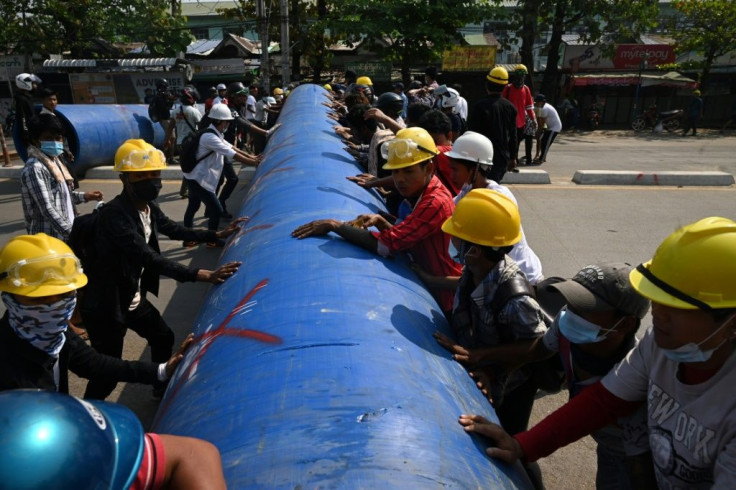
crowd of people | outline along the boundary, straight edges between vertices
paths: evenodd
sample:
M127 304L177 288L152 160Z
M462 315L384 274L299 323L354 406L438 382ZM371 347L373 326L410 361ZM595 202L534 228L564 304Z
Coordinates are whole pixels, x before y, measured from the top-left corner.
M520 459L535 489L545 486L536 460L590 433L597 443L596 488L727 488L735 475L732 411L736 399L727 392L726 384L734 378L736 339L736 291L730 282L736 262L736 221L719 217L706 218L678 229L661 244L650 261L636 266L608 261L584 266L570 279L543 276L542 264L526 240L514 195L501 182L505 172L516 169L519 142L540 133L537 163L543 163L561 126L560 117L542 94L532 96L523 83L524 67L511 74L497 66L486 75L486 97L472 104L459 132L447 112L460 116L455 94L428 69L424 83L414 82L405 93L407 105L393 91L376 96L368 77L349 78L343 86L329 85L328 105L335 130L364 172L347 178L365 189L379 188L389 212L361 215L352 220L319 219L295 228L291 236L300 239L333 233L382 257L408 252L415 272L431 292L451 325L452 337L438 331L434 339L465 367L495 411L497 424L478 414L461 414L458 422L468 431L488 438L488 455L510 463ZM529 417L538 390L555 391L565 386L571 401L529 430ZM639 329L651 307L653 328ZM527 163L531 158L531 142L525 146Z
M95 400L104 400L120 381L153 384L152 399L161 400L169 379L194 338L190 334L174 353L175 335L146 294L157 295L161 274L179 281L201 281L219 285L237 272L241 262L230 262L211 270L186 266L162 256L158 241L159 233L183 242L186 248L202 242L217 248L247 220L240 218L221 228L220 218L232 218L224 205L238 181L231 161L257 166L268 135L275 130L280 103L270 96L251 103L248 89L236 81L202 115L197 107L199 96L195 88L186 86L178 95L171 92L165 79L158 80L149 104L149 116L164 129L169 162L182 153L188 136L196 137L196 165L183 175L189 201L183 225L167 217L156 202L162 186L161 171L168 166L166 154L142 139L122 141L115 154L113 171L119 174L122 192L105 204L101 190L81 191L71 171L74 158L65 142L66 128L56 113L56 93L47 89L39 90L40 78L24 73L17 78L20 134L29 155L19 175L26 234L13 238L0 249L0 289L6 311L0 322L2 360L0 405L11 407L38 404L38 399L12 390L33 389L60 394L44 400L45 405L82 407L103 431L65 442L72 444L104 444L106 424L115 428L120 410ZM211 444L195 439L135 431L130 440L113 440L104 463L91 458L70 464L59 475L32 474L3 475L6 482L14 482L19 487L54 486L62 480L73 486L86 471L96 476L85 481L95 487L134 488L225 488L218 450ZM150 344L152 362L122 360L123 343L127 330L133 330ZM83 401L68 402L69 370L88 381ZM1 438L12 432L17 444L34 435L7 422L0 426ZM207 230L192 229L192 217L204 201L209 219ZM80 217L76 205L88 201L100 202L94 212ZM142 449L137 460L119 452L135 444ZM39 94L43 103L40 113L35 110L33 96ZM48 458L47 451L33 456ZM135 418L129 411L123 418ZM118 465L123 469L109 472Z
M536 460L591 432L597 443L597 488L726 488L734 475L733 398L728 389L736 371L736 292L732 279L736 271L736 221L713 216L683 227L665 239L648 262L638 265L604 262L586 265L569 279L544 276L541 261L527 241L515 195L502 182L505 172L517 170L519 145L524 139L526 163L544 163L562 123L542 93L533 96L524 83L527 68L520 66L512 74L496 66L485 77L486 97L468 105L460 88L441 85L433 67L406 89L400 82L378 96L369 77L346 72L344 83L325 85L326 105L336 133L363 172L347 178L363 189L379 188L388 211L359 216L346 223L328 217L299 226L291 233L297 240L333 233L382 257L409 252L414 271L434 297L450 324L452 336L436 331L435 341L472 375L497 417L498 425L477 414L460 414L460 426L489 440L488 455L509 462L520 460L535 488L545 488ZM183 175L188 204L182 225L168 218L156 202L168 156L141 139L122 142L115 155L114 169L123 184L120 194L83 220L74 208L79 202L104 199L100 191L79 192L64 157L64 130L50 102L46 112L27 118L29 156L20 178L27 235L16 236L0 249L0 290L7 311L0 321L0 391L3 414L30 404L25 393L7 390L35 388L50 393L44 405L81 413L94 438L108 438L105 428L133 415L103 401L120 381L148 383L158 399L193 338L189 335L174 353L175 335L145 295L158 293L160 276L219 284L236 274L241 262L226 263L214 270L187 267L160 255L159 232L188 246L203 242L218 247L248 219L239 218L220 229L233 185L227 162L258 166L266 138L279 127L275 120L286 92L275 88L273 101L239 82L214 87L203 115L195 108L200 96L189 86L173 98L163 78L150 102L152 117L163 126L168 146L186 152L188 135L198 137L194 168ZM218 449L202 440L144 433L136 424L129 434L114 443L142 448L136 461L122 460L121 488L224 488ZM565 386L571 401L529 430L530 414L538 391L558 391ZM129 328L149 342L152 362L122 360L122 343ZM90 380L83 401L67 397L69 370ZM192 230L193 218L203 201L207 209L208 230ZM20 444L30 435L6 420L0 428ZM106 483L105 466L90 459L88 470ZM71 328L77 311L92 345ZM651 307L654 326L637 339L641 324ZM531 159L532 139L539 136L539 154ZM19 80L33 89L38 77ZM81 471L82 466L66 465L69 472ZM108 462L127 453L104 456Z

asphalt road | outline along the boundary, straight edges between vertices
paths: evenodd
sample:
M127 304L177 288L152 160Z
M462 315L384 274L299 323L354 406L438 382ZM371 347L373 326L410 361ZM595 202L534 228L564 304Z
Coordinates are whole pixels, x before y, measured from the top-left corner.
M524 229L529 243L541 258L546 276L570 276L586 264L603 261L624 261L635 265L650 258L663 238L680 226L706 216L718 215L736 219L736 188L642 187L590 187L575 185L570 180L576 169L648 170L665 166L667 170L718 170L736 174L736 137L711 132L695 138L671 134L653 135L633 135L629 132L615 133L597 132L569 135L563 133L553 145L544 168L552 177L552 185L517 185L511 187L519 202ZM595 445L588 437L540 461L548 489L594 489L595 461ZM162 278L160 297L152 299L176 333L177 342L184 338L209 285L201 283L176 284L173 280ZM18 181L0 179L0 244L24 231ZM132 408L147 427L152 421L157 405L151 398L151 388L146 386L120 384L109 400L118 401ZM205 268L214 268L219 256L218 250L203 247L184 249L179 242L162 241L162 252L171 259ZM186 201L178 198L178 181L166 181L160 201L164 210L172 219L182 220ZM541 397L534 406L533 424L565 402L566 394ZM119 180L83 180L82 190L101 189L108 201L121 190ZM144 344L133 332L127 336L124 356L128 359L151 359ZM246 183L241 182L231 200L230 209L236 210L245 193ZM72 393L81 397L85 384L77 380L72 383ZM81 212L91 211L92 203L81 206ZM205 226L201 213L194 226Z

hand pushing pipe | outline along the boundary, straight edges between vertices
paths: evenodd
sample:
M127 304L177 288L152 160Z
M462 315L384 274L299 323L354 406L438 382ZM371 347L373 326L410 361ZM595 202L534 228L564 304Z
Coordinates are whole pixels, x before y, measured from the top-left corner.
M496 421L494 412L468 375L432 337L434 330L449 331L438 306L401 258L383 259L334 236L293 239L290 234L297 226L314 219L332 217L344 220L385 209L379 196L345 180L360 171L353 159L345 153L327 115L325 91L316 85L301 85L289 96L279 120L284 124L272 137L239 214L252 218L229 241L219 260L244 262L235 276L211 290L194 324L195 343L171 380L154 425L154 431L204 438L218 445L230 488L528 488L528 481L519 469L489 459L483 452L488 443L466 434L456 420L461 413L481 413Z

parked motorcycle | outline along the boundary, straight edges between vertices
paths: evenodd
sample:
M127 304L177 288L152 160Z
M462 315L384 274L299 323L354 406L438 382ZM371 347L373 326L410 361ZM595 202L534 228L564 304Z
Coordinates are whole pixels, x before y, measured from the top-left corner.
M599 127L601 116L601 110L598 104L592 104L589 108L586 114L586 118L588 129L592 131L597 129Z
M643 113L635 117L632 123L632 129L637 132L650 128L657 131L658 125L670 132L676 131L680 126L680 121L684 111L680 109L658 112L656 106L652 106Z

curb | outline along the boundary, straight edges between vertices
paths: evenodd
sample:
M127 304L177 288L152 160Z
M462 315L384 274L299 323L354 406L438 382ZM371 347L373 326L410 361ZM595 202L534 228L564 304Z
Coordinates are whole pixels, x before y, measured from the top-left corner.
M734 176L725 172L709 171L696 172L680 171L648 172L634 171L580 170L579 170L574 173L572 181L577 184L584 185L657 186L729 186L734 184Z
M527 169L521 168L518 173L516 172L506 172L501 180L501 184L550 184L551 182L548 172L540 169Z

